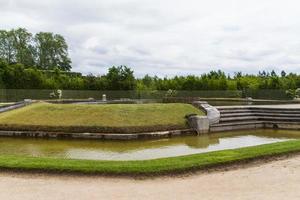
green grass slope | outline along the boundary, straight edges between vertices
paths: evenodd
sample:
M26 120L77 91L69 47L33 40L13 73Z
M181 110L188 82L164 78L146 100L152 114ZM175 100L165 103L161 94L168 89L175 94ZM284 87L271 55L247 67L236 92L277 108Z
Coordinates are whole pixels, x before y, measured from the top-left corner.
M33 130L56 131L65 131L80 132L84 131L95 132L130 132L149 131L187 128L185 115L195 113L203 116L202 112L191 105L187 104L117 104L95 105L62 104L36 103L29 106L0 114L0 129L5 130Z

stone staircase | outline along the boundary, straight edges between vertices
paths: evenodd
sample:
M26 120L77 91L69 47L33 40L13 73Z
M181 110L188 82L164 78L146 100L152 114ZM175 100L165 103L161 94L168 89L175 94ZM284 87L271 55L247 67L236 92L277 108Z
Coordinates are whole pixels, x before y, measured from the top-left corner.
M298 106L293 107L289 106L285 107L284 105L282 106L221 106L216 108L220 111L220 119L219 123L215 124L210 127L211 132L223 131L238 130L246 129L267 128L291 129L300 130L300 107Z

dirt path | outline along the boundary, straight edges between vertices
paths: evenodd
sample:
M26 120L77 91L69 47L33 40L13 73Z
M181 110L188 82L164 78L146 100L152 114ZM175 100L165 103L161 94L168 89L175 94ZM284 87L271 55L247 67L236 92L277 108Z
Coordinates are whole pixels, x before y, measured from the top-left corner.
M232 200L237 199L247 199L251 200L268 199L276 199L280 200L285 199L300 199L300 155L283 160L274 161L266 164L259 164L259 166L250 166L246 168L235 169L227 171L197 174L185 177L155 178L157 179L138 180L122 178L86 177L63 176L53 175L36 175L8 173L0 173L0 199L7 200L63 200L124 199L153 199L157 200L166 199L228 199Z

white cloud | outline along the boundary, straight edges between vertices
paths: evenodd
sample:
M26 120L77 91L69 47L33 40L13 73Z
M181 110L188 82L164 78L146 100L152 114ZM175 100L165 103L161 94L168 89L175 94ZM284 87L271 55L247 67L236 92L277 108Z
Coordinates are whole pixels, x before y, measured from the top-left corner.
M300 14L298 10L300 3L296 0L229 0L225 1L215 0L105 0L98 1L94 0L45 0L41 1L31 0L0 0L0 28L7 29L18 27L24 27L33 32L42 31L49 31L59 33L65 36L70 46L70 52L73 62L73 70L87 73L91 72L97 74L105 73L107 68L113 65L127 65L133 68L137 75L156 74L160 76L182 74L199 74L214 69L221 69L229 73L237 71L243 71L249 73L256 73L260 70L273 68L277 70L283 70L295 72L300 71Z

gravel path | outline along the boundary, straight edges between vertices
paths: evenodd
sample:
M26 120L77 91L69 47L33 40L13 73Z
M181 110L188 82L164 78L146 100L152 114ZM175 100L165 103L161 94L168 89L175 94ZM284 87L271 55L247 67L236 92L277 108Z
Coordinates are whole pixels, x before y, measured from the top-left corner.
M157 200L168 199L222 199L236 200L247 199L251 200L256 199L280 200L285 199L300 199L300 155L285 159L274 161L256 166L248 166L245 168L239 168L226 171L219 171L208 173L201 173L189 176L183 177L157 178L153 179L139 180L124 178L86 177L48 175L37 175L8 173L4 172L0 173L0 199L11 200L75 200L125 199L153 199Z

